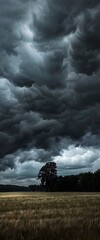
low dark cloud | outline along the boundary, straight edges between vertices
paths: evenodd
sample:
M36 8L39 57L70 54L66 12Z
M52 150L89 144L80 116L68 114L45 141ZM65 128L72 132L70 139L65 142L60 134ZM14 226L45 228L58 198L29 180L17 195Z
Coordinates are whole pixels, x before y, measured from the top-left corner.
M100 36L99 30L100 22L100 6L99 1L90 0L84 1L46 0L26 1L20 0L16 1L8 0L9 2L1 1L0 12L0 160L0 169L2 176L1 181L8 179L12 173L14 181L21 183L21 179L26 183L28 178L28 183L32 181L32 170L35 179L40 166L47 161L55 160L59 166L59 172L62 173L65 166L69 166L64 173L68 174L69 169L75 173L78 171L93 170L97 168L100 162L99 152L100 122ZM83 165L83 160L84 152L86 153ZM70 154L69 159L66 154ZM74 152L74 159L72 152ZM28 170L26 171L26 165Z

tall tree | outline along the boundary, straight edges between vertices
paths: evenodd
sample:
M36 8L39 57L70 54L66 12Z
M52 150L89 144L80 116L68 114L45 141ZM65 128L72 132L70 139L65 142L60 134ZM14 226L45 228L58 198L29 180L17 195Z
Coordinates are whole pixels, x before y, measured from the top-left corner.
M41 181L41 185L46 187L46 190L49 191L53 191L55 188L57 177L57 167L55 162L49 162L45 164L40 170L38 174L38 179L42 180Z

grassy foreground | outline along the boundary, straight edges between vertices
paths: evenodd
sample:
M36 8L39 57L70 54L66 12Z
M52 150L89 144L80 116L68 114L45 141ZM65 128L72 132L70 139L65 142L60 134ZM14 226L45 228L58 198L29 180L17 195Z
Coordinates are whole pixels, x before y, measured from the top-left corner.
M76 193L7 193L1 193L0 196L0 240L61 240L100 240L100 194L92 193L86 193L82 194Z

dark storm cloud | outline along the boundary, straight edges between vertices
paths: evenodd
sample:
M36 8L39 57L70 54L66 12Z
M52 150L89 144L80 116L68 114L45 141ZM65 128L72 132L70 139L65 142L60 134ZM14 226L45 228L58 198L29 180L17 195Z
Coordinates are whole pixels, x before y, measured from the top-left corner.
M71 53L73 66L77 72L89 75L91 75L99 70L100 64L100 35L99 31L100 17L100 5L98 5L98 7L94 9L90 10L88 10L84 13L80 15L77 19L78 28L77 29L74 37L72 40L72 46L71 44L72 49Z
M56 160L62 161L63 157L62 151L66 150L71 157L67 158L65 153L66 164L64 166L69 163L69 167L74 169L87 168L91 169L96 159L99 159L98 149L100 145L99 141L100 131L100 35L99 31L100 21L100 6L99 1L90 0L84 1L47 0L25 1L21 0L15 1L9 0L8 2L0 1L0 158L0 168L1 172L16 168L13 173L17 180L16 171L21 174L18 169L21 169L23 178L29 178L22 166L27 166L29 174L32 159L36 163L32 168L40 167L40 165L47 161ZM74 151L75 157L78 153L80 157L80 162L73 158L70 151ZM82 156L86 150L87 154L83 165ZM91 153L86 161L88 153L88 147ZM83 146L78 148L75 150L76 146ZM72 158L74 163L70 164ZM73 145L73 150L69 147ZM35 171L34 176L36 177Z
M13 66L13 62L14 58L12 54L16 54L16 52L15 48L19 41L20 37L19 35L16 35L16 32L14 28L14 25L24 19L26 15L27 3L29 1L24 1L20 0L16 1L10 0L8 2L5 0L0 0L0 75L3 76L10 76L12 72L12 75L14 70L15 69L11 69L15 66Z

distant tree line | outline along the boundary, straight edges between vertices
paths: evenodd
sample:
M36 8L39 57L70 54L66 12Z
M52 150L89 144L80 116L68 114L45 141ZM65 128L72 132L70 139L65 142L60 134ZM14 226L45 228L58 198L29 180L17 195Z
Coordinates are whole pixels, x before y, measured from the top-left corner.
M28 188L23 186L11 185L6 185L0 184L0 192L17 192L28 191Z
M98 170L94 173L91 172L78 174L79 175L61 176L57 176L57 167L55 162L48 162L41 168L39 172L38 177L41 181L41 186L44 190L49 191L72 191L86 192L90 191L92 192L96 192L100 191L100 169Z
M27 187L14 185L0 185L0 192L9 192L34 191L48 191L73 192L77 191L78 192L100 192L100 169L93 173L90 172L86 173L82 173L77 175L63 176L57 176L56 165L54 164L49 164L41 168L39 172L38 177L41 181L41 184L39 185L31 185Z
M71 190L71 192L75 191L80 192L100 192L100 170L97 171L93 173L89 172L88 173L84 173L77 175L63 176L65 177L59 176L57 179L55 191L59 191L63 192L63 191L67 192L66 191L70 192Z
M0 192L22 192L37 191L42 191L42 187L39 185L31 185L27 187L23 186L13 185L6 185L0 184Z

